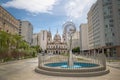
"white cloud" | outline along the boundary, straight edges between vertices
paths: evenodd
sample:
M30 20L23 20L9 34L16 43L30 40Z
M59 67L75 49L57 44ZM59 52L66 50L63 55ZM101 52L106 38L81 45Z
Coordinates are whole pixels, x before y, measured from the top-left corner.
M77 19L86 15L87 15L87 13L90 7L93 3L95 3L96 0L71 0L67 3L66 3L65 7L66 15L71 19Z
M3 4L2 5L6 7L11 7L19 9L23 9L32 13L36 13L34 14L39 13L51 13L51 9L52 10L54 5L56 4L58 0L12 0Z
M31 13L27 13L30 15L37 16L36 14L41 13L53 13L53 15L67 16L68 21L69 20L72 20L76 22L76 21L80 20L78 21L82 20L82 21L84 20L85 22L87 15L87 13L93 3L95 3L96 0L11 0L7 2L3 4L1 4L5 7L11 7L19 9L22 9L27 11Z

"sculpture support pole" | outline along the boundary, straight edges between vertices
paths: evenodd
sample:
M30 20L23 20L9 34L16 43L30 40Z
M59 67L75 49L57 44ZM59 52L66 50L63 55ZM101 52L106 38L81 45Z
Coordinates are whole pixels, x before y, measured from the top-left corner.
M73 66L73 58L71 46L72 44L72 35L70 35L70 46L68 59L68 65L69 67Z

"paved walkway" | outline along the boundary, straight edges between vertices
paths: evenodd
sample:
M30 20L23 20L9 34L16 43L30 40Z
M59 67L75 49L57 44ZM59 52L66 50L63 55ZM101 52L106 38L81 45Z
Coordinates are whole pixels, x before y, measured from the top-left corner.
M120 69L120 61L116 62L107 62L107 66L115 68ZM87 60L92 60L92 58L90 58L82 56L75 56L73 57L81 58Z
M50 76L39 74L34 71L34 70L38 63L37 58L33 58L35 59L30 59L22 60L14 62L10 62L8 65L8 63L4 64L0 64L0 80L120 80L120 69L113 68L111 67L107 67L110 69L110 73L102 76L92 77L64 77Z
M107 62L107 65L114 68L120 69L120 62Z

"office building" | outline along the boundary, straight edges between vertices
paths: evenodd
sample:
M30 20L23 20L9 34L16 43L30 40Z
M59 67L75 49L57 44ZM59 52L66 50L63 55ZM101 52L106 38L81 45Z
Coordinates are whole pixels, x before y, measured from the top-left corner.
M78 47L80 47L80 44L79 46L80 42L80 35L79 37L80 32L78 31L77 31L73 34L72 39L72 49Z
M33 34L32 39L32 46L37 46L38 44L38 34Z
M88 44L89 46L88 41L88 24L81 24L80 27L80 50L83 52L88 52L89 49Z
M23 40L24 40L31 45L32 43L33 29L33 28L32 24L28 21L24 21L18 20L19 22L19 36L20 34L23 38Z
M120 56L120 0L97 0L95 4L93 4L89 12L88 13L88 29L89 45L89 49L94 50L96 52L101 52L99 53L103 52L107 55L106 56L114 57L115 56Z

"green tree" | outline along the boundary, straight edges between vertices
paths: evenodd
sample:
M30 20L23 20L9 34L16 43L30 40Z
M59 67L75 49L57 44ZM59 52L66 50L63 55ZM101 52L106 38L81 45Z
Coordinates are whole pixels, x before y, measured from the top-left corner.
M0 59L3 63L4 59L5 61L11 58L11 55L9 51L10 49L9 50L10 46L11 40L10 41L11 34L9 34L3 31L0 31Z
M74 53L76 53L80 52L80 47L76 47L72 49L73 54Z
M23 41L21 36L20 36L16 34L12 36L13 40L14 46L16 49L20 49L19 48Z
M2 31L0 31L0 50L1 52L4 48L7 49L9 48L8 43L7 43L9 39L9 35L6 33Z
M35 57L39 51L40 50L42 49L38 46L34 46L34 48L31 47L26 41L22 40L22 37L16 34L13 35L5 32L4 31L0 31L0 61L5 62L3 61L7 61L13 59L19 59L31 57Z

